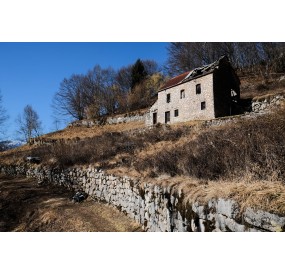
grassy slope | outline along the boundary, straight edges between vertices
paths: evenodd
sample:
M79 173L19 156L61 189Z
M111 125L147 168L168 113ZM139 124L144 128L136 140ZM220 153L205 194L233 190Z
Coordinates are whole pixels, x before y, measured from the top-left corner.
M29 155L37 155L41 156L45 164L54 165L60 164L64 166L92 164L116 175L127 175L165 186L171 186L183 189L187 197L191 200L206 201L211 198L223 197L236 199L243 207L247 206L258 207L268 211L285 214L284 157L284 144L285 132L284 127L285 107L275 113L247 121L241 117L223 126L205 127L201 121L196 121L168 126L157 127L153 129L146 129L143 122L134 122L115 125L95 126L91 128L76 127L45 135L44 139L56 139L61 141L54 145L28 146L1 153L1 163L9 163L22 162L23 157ZM277 84L273 90L256 91L257 84L250 86L242 79L242 98L252 97L278 93L283 90Z

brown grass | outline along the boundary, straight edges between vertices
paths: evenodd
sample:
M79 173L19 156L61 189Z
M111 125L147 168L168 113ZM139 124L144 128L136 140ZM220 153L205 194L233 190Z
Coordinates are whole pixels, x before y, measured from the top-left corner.
M90 137L99 136L109 132L122 132L129 131L137 129L144 128L145 124L143 121L135 121L133 122L116 124L88 127L69 127L61 131L56 132L47 134L48 135L43 135L42 138L57 139L71 139L78 138L82 139Z
M284 91L285 85L285 80L279 80L279 77L270 79L266 81L262 77L256 76L257 77L252 77L250 78L246 77L239 79L241 80L241 84L240 88L241 92L241 97L242 99L251 98L262 96L269 94L277 94Z
M142 231L141 226L116 209L107 205L98 203L88 198L87 200L79 204L73 203L70 199L73 193L65 188L48 185L49 186L39 186L34 179L11 178L0 176L0 231L14 231L21 232L25 231L64 232L117 232Z
M283 95L283 96L285 95L285 91L282 89L283 90L278 90L273 93L265 93L267 94L257 96L252 99L255 101L259 101L270 100L275 96L279 95Z
M245 178L247 177L230 181L217 180L219 181L204 180L182 176L178 176L172 177L165 174L155 178L148 178L140 179L144 182L150 182L157 185L178 190L182 190L184 195L184 203L188 202L193 203L197 201L205 205L209 200L221 198L234 200L239 204L241 213L248 207L259 209L273 213L283 215L285 214L285 187L284 183L276 181L275 182L269 181L255 181Z
M191 132L188 139L181 138L167 145L154 147L144 155L139 155L133 166L138 170L152 170L152 174L162 174L167 173L172 176L179 175L183 175L205 179L218 179L225 178L229 179L243 176L245 173L251 175L253 178L263 180L285 180L285 149L284 145L285 133L285 108L275 113L265 116L259 117L254 120L239 120L238 123L234 123L210 129L201 130L200 134L196 132Z

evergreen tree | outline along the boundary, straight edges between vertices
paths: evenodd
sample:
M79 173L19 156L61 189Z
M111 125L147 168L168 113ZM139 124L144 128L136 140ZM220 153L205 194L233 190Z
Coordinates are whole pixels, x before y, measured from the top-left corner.
M147 75L147 73L144 66L143 62L142 62L139 58L133 66L132 65L131 82L131 88L133 89L137 84L141 83L142 79L143 81Z

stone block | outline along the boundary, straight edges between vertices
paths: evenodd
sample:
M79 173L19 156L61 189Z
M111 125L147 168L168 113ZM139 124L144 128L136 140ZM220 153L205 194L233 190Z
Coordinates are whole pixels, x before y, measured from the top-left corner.
M284 217L280 217L274 214L269 213L261 210L256 210L256 211L251 208L247 208L244 214L243 215L244 219L247 223L256 227L262 229L273 232L279 232L284 230L285 226L285 219Z
M216 207L216 212L218 213L226 216L233 219L239 214L239 207L237 203L235 201L231 200L222 199L218 199Z

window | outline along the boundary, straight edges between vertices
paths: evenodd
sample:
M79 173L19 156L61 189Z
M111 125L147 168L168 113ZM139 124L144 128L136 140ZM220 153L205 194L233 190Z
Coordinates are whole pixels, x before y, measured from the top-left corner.
M201 102L201 110L205 110L206 108L206 102L204 101L205 102Z
M157 124L157 113L153 113L153 125Z
M185 98L185 90L184 89L180 91L180 99Z
M167 94L166 101L168 104L170 101L170 94Z
M170 121L170 111L166 111L168 112L165 112L165 123L171 122Z
M196 94L201 94L201 84L197 84L196 87Z
M179 112L177 108L175 111L174 109L174 117L178 117L179 116Z

